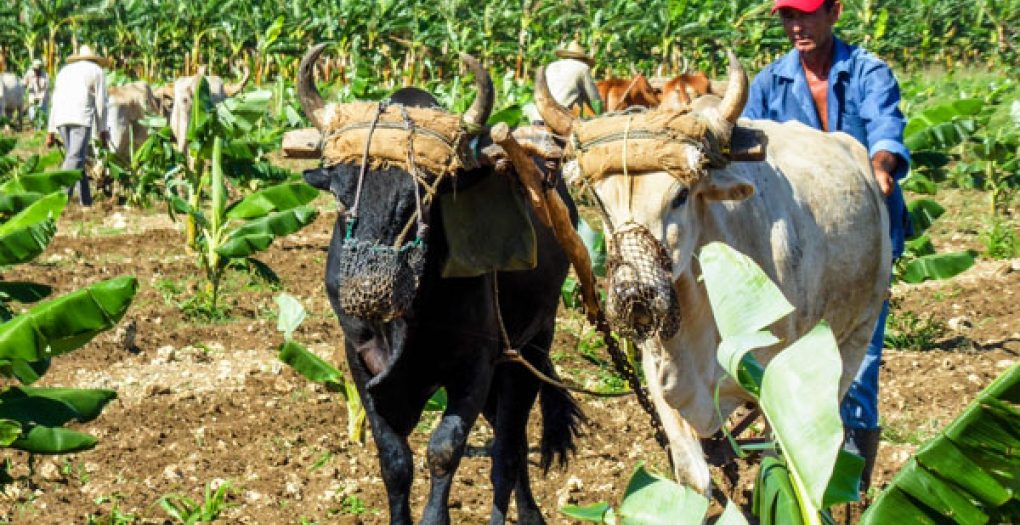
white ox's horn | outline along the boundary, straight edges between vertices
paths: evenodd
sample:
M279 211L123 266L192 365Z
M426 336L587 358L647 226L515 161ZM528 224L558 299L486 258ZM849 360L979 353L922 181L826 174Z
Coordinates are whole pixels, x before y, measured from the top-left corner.
M748 95L748 78L739 60L731 49L727 51L729 61L728 82L724 96L718 107L719 114L725 120L731 124L736 124L737 120L742 112L747 101Z
M494 102L494 90L491 78L486 69L471 55L462 52L460 59L473 74L477 92L476 97L469 108L461 117L467 131L473 135L484 127L491 113Z
M237 83L224 85L224 94L228 97L233 97L243 89L249 80L250 76L250 69L246 61L242 61L243 70L242 79Z
M534 100L539 113L548 127L561 136L569 136L575 121L574 116L554 99L549 89L545 76L545 68L539 67L536 73Z

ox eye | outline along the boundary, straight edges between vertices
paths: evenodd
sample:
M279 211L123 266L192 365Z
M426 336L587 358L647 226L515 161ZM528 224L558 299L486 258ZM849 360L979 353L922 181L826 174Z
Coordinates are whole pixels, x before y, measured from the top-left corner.
M682 188L673 199L671 203L671 208L678 208L686 203L689 195L689 188Z

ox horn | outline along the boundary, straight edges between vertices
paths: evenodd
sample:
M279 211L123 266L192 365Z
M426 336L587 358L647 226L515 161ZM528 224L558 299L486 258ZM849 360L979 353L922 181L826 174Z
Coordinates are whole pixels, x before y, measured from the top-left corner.
M729 61L728 82L723 99L718 107L719 114L723 119L732 124L736 124L738 118L742 112L747 101L748 95L748 78L739 60L731 49L727 51Z
M238 83L232 84L228 84L224 86L224 94L228 97L233 97L243 89L250 79L250 69L246 61L242 61L243 71L242 79Z
M324 125L315 113L325 107L325 102L315 85L313 71L315 63L327 45L326 43L320 43L309 49L301 60L298 71L296 85L298 96L304 113L318 130L322 130Z
M574 123L574 118L572 114L555 100L551 94L545 76L545 69L541 66L536 73L534 98L537 109L548 127L554 131L557 135L564 136L569 136Z
M462 52L460 58L467 68L473 73L477 90L477 94L471 106L462 116L462 123L468 132L474 134L479 132L485 125L491 113L494 102L494 90L491 78L486 69L471 55Z

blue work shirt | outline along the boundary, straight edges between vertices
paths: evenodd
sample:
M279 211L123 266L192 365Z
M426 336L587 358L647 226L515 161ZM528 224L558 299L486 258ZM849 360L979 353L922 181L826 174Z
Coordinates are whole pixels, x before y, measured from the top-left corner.
M899 109L900 95L898 84L891 70L884 62L858 47L849 45L834 37L834 57L829 71L827 105L829 131L840 131L850 134L868 149L869 158L882 149L902 157L893 176L897 182L905 176L909 168L910 154L903 142L903 131L907 120ZM782 122L795 120L820 130L821 124L801 63L798 50L794 49L762 70L753 80L748 101L741 116L752 119L764 119ZM909 221L901 188L895 183L892 193L886 198L890 221L890 233L894 258L902 254L905 237L908 233Z

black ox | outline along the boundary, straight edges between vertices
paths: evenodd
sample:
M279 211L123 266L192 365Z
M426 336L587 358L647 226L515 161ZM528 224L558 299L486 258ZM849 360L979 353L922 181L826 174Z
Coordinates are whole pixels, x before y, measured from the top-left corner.
M516 493L519 524L545 523L532 494L528 474L526 426L532 406L539 395L543 419L540 462L546 470L555 460L564 465L583 416L568 392L542 382L520 364L503 362L505 347L501 342L499 314L511 343L529 363L549 376L556 377L548 353L553 337L559 290L568 269L568 260L550 230L534 219L538 250L538 266L531 271L502 272L494 279L492 273L473 278L441 278L440 269L448 250L442 222L443 210L438 198L423 210L427 228L425 264L411 305L385 320L348 315L337 298L349 278L341 270L341 252L348 226L348 215L339 212L329 249L326 273L326 288L345 335L347 361L367 412L388 496L391 524L412 523L409 499L414 465L407 438L418 422L426 402L439 387L445 387L449 403L429 441L427 455L432 487L420 523L449 524L448 500L454 474L464 453L467 437L478 415L483 413L494 429L491 480L494 493L490 524L504 524L511 494ZM368 169L362 184L354 240L391 246L414 219L418 181L402 168ZM334 194L341 210L351 207L357 193L360 165L342 164L304 172L307 183ZM325 46L320 44L307 52L300 66L297 88L304 112L321 131L324 126L316 112L326 106L312 79L312 67ZM468 56L464 62L473 71L479 94L463 118L465 129L483 129L492 108L493 88L486 70ZM486 177L500 176L491 166L457 172L438 187L439 193L466 188ZM423 91L407 87L390 98L392 104L440 108L434 97ZM476 139L487 143L488 137L479 133Z

